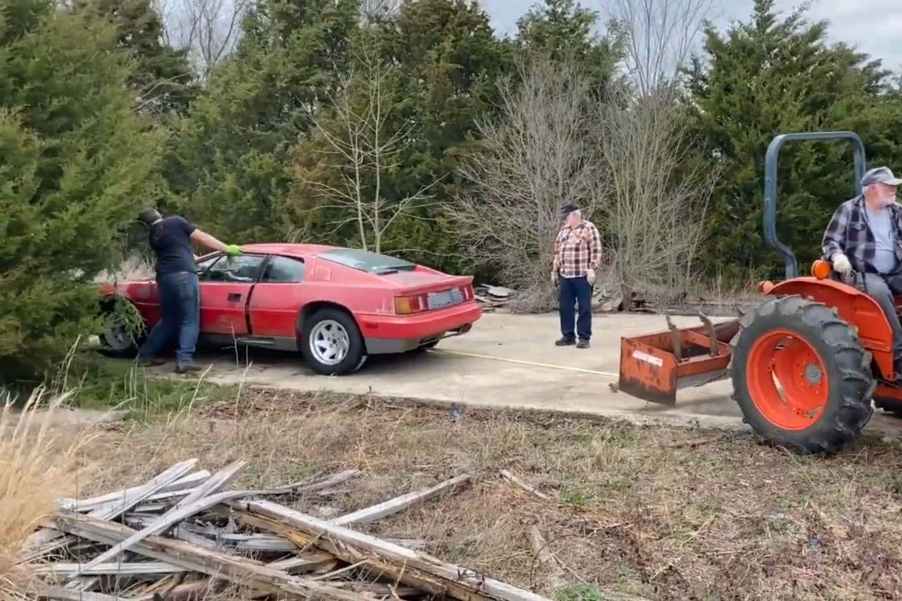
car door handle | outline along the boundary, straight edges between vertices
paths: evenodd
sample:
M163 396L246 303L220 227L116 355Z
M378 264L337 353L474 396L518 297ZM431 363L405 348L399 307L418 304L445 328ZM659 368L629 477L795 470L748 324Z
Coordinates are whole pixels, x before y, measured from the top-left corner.
M240 293L229 293L227 298L229 302L239 302L242 298L242 294Z

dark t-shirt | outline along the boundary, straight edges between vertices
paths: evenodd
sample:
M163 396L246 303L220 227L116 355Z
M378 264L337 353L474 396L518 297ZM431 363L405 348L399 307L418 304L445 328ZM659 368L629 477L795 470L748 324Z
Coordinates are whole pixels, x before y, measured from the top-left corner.
M180 272L196 272L196 267L190 237L196 227L185 219L179 216L171 216L164 219L151 227L150 236L150 244L157 256L157 272L159 275Z

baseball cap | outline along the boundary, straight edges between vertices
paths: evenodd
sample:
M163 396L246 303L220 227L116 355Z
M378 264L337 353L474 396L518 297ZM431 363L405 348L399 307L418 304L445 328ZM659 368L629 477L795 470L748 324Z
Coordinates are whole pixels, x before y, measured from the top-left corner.
M863 187L878 183L880 183L891 186L897 186L902 185L902 180L895 177L893 173L889 168L884 166L885 167L878 167L870 170L862 177L861 184Z
M572 203L567 203L561 206L561 216L564 217L575 211L579 210L579 207Z

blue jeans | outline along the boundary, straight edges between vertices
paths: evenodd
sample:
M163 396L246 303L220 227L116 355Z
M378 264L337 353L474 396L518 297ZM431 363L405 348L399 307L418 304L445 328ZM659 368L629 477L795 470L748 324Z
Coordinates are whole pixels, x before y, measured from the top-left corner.
M186 365L192 362L199 334L200 300L198 279L196 274L191 272L178 272L159 275L157 279L160 302L161 319L153 328L139 351L139 359L149 359L163 352L177 336L178 345L176 355L177 365Z
M560 278L560 315L561 331L564 338L571 340L575 339L574 332L576 313L575 307L578 307L578 320L576 324L576 332L581 340L589 340L591 336L591 304L592 288L588 282L587 278L584 276L576 278Z

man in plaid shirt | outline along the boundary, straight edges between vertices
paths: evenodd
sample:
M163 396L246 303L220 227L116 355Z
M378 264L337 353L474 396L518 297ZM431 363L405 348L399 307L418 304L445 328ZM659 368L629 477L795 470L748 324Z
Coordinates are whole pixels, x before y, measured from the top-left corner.
M590 348L592 311L591 313L592 291L601 255L601 244L599 232L594 224L583 218L578 207L572 204L566 204L562 208L561 212L565 222L555 240L552 279L554 285L560 284L560 319L562 338L556 342L556 346L567 346L575 344L580 349ZM578 320L574 331L575 307L578 307ZM575 333L580 337L577 344Z
M824 258L832 262L833 268L846 282L854 284L875 299L883 309L894 331L894 354L897 374L902 370L902 327L895 308L894 295L902 294L902 209L896 202L897 187L902 181L894 176L891 170L884 166L868 171L862 179L862 194L842 204L835 213L825 233L823 240ZM858 272L858 276L853 278L853 271Z

